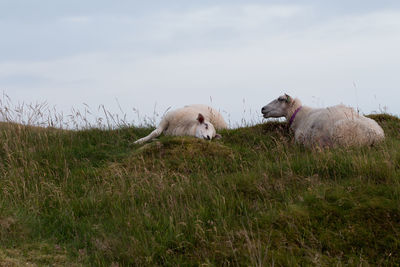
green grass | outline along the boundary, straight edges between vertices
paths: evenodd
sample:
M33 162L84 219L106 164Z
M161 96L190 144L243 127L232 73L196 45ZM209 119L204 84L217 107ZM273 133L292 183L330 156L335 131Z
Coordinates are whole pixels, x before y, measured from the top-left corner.
M400 261L400 119L387 115L372 115L385 130L387 139L375 147L325 149L307 149L295 143L283 123L271 122L250 127L222 131L223 139L210 142L187 137L163 137L142 147L132 142L148 133L153 129L128 127L115 130L100 130L96 129L76 131L31 127L8 123L0 124L0 266L38 265L75 266L143 266L166 265L244 266L349 265L397 265Z

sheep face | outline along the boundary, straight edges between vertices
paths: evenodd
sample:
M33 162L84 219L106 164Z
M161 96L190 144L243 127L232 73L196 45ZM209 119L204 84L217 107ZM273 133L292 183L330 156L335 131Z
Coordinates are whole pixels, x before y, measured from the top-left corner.
M216 137L216 131L214 127L210 122L206 121L205 120L203 115L201 114L199 114L197 120L197 124L195 137L208 140L210 140L215 137Z
M285 117L287 114L288 109L292 100L292 99L289 95L285 94L285 95L279 97L268 104L262 108L261 113L262 113L264 118L272 118Z

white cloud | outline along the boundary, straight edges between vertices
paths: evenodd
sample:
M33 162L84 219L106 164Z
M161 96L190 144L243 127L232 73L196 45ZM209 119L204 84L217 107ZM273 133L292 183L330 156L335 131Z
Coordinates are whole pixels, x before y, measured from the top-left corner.
M156 39L172 39L179 35L186 35L188 36L201 35L211 31L220 30L221 38L226 38L226 33L243 34L247 36L249 32L264 32L267 30L272 30L276 32L280 27L280 22L294 19L297 17L306 15L310 12L311 8L302 6L292 5L255 5L248 4L244 5L233 5L215 6L179 13L164 12L157 14L150 20L151 24L146 27L152 29L147 35L152 36ZM213 37L218 38L215 34Z
M315 36L316 38L320 38L343 39L350 38L350 39L363 37L363 38L372 40L381 35L385 36L391 34L397 34L400 30L400 11L383 10L365 14L353 16L344 16L336 17L323 23L317 23L307 31L304 33L310 36Z

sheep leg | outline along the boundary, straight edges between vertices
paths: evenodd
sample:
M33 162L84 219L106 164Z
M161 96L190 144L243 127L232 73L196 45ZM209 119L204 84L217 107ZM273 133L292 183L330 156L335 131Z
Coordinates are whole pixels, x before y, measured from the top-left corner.
M146 136L135 141L134 144L141 144L153 139L161 135L163 131L167 128L168 124L167 122L163 121L162 121L158 127L147 136Z

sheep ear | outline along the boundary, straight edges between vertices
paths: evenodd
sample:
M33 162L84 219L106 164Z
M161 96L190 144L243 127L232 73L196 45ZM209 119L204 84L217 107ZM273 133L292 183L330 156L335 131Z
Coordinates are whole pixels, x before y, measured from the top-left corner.
M222 137L222 135L218 134L216 134L214 138L215 139L221 139Z
M203 115L200 113L199 112L197 119L198 120L201 125L204 121L205 120Z
M286 102L288 103L292 101L292 98L287 94L285 94L286 98Z

